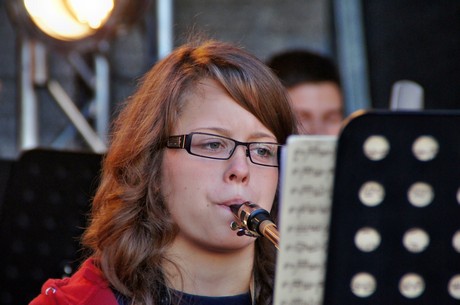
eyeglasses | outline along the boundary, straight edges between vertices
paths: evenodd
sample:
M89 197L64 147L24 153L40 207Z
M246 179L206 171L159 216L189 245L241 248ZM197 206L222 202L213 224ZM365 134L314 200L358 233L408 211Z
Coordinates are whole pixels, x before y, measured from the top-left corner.
M281 145L277 143L263 142L242 142L229 138L213 134L196 132L193 132L188 134L170 136L167 142L166 147L174 149L185 149L189 154L205 158L220 160L226 160L230 159L235 151L237 146L241 145L246 147L246 155L252 163L264 166L274 167L278 167L279 163L279 157Z

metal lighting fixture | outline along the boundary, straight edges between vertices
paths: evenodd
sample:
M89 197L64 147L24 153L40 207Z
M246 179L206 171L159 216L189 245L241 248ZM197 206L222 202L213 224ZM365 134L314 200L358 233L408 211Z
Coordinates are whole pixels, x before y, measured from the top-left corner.
M103 0L99 1L89 0L43 0L39 1L33 0L24 0L23 3L31 19L39 29L48 35L59 40L70 41L78 40L92 35L106 23L114 8L114 0Z
M12 20L23 33L53 47L63 50L77 50L81 51L97 49L98 43L114 36L120 28L131 25L138 21L148 5L149 0L6 0L8 12Z
M70 120L73 126L83 137L92 150L99 153L105 153L110 114L109 99L109 63L106 56L108 41L116 35L120 29L125 29L139 21L146 10L149 0L5 0L9 17L18 30L20 64L19 68L20 106L19 120L20 150L32 149L41 146L39 142L39 108L37 88L45 88ZM93 93L91 100L81 108L93 109L93 112L80 110L58 81L50 77L48 69L48 53L58 52L64 57L86 85ZM90 124L89 116L93 119L95 127ZM94 60L88 64L88 58Z

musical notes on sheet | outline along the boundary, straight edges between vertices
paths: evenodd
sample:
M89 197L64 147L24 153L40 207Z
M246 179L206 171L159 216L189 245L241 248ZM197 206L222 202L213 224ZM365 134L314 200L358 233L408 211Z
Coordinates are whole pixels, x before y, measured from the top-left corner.
M281 164L281 192L280 201L281 207L280 224L280 249L278 257L275 290L275 305L321 305L324 282L329 221L334 173L336 138L329 136L291 136L283 153Z

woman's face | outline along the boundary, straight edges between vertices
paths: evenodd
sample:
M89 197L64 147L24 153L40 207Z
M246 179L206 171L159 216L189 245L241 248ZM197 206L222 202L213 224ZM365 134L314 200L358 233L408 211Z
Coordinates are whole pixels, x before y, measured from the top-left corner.
M269 211L272 206L278 182L278 168L253 164L246 155L246 147L238 145L230 160L214 160L191 155L184 149L166 149L162 166L162 190L173 219L180 229L176 241L213 251L230 251L242 248L253 243L254 238L237 236L230 228L230 223L235 219L228 206L251 201ZM217 82L210 80L203 80L198 87L197 92L187 97L186 103L173 131L174 136L196 132L216 134L244 142L277 142L276 138L257 118L237 104L223 89Z

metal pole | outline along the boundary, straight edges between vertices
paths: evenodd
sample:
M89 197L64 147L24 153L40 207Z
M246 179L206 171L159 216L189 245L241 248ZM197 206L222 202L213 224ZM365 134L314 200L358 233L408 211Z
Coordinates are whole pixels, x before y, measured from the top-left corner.
M34 88L34 66L37 59L35 56L34 47L34 42L29 39L23 38L20 42L20 94L19 117L19 151L26 150L35 148L39 146L39 131L38 100Z
M48 89L51 94L55 100L61 108L90 146L94 152L101 153L106 152L106 145L98 136L94 131L84 116L80 112L71 99L67 94L60 84L57 81L51 80L48 83Z
M333 0L333 6L334 4L338 56L338 62L340 68L346 107L346 113L350 114L355 111L361 109L369 109L371 104L368 80L368 72L362 13L361 0Z
M158 58L160 59L164 57L170 53L173 47L173 32L172 28L173 20L173 7L172 0L157 0L157 5L158 35L157 33L158 41Z
M96 130L99 136L106 145L109 131L110 113L110 96L109 79L110 67L107 58L101 54L95 54L95 72L96 76L95 89L96 118Z

